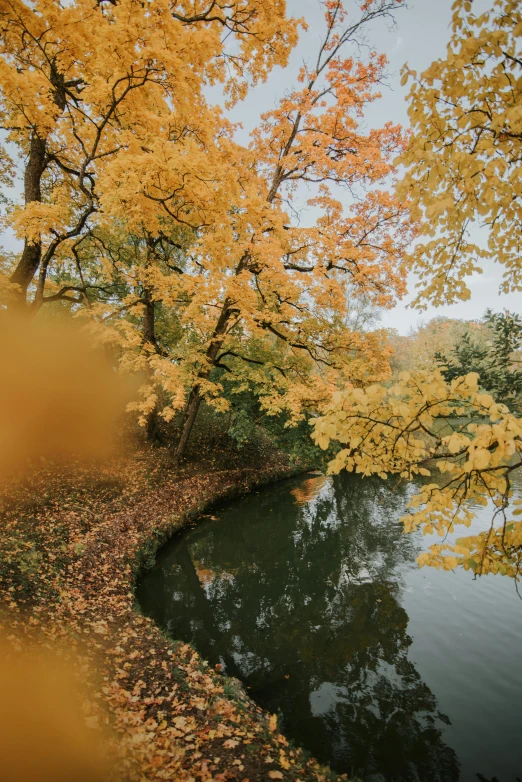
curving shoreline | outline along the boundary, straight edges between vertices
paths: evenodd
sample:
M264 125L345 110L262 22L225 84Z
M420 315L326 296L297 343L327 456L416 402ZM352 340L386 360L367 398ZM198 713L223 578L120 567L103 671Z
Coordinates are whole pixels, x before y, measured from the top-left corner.
M73 544L73 553L60 574L59 598L49 607L35 601L29 610L21 604L10 609L5 629L19 640L35 629L51 640L72 643L81 660L97 670L92 710L102 723L108 711L110 725L117 735L118 764L128 780L260 780L281 779L322 780L339 778L291 746L277 730L276 721L254 704L237 684L212 670L189 645L170 640L153 621L137 613L134 592L139 573L168 539L215 504L247 493L255 488L302 473L304 469L278 464L260 469L248 468L199 473L186 477L163 471L160 480L126 500L124 490L120 509L103 517L103 504L99 510L101 517Z

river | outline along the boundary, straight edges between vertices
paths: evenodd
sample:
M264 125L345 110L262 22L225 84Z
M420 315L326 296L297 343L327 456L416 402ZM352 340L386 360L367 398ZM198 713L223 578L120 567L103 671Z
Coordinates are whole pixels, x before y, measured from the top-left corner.
M137 588L140 607L173 637L193 644L203 657L245 683L252 698L271 713L277 713L284 733L337 771L371 782L515 782L522 777L522 603L510 578L489 575L475 580L469 571L444 572L418 567L414 559L433 540L403 533L399 521L413 487L345 475L334 478L314 475L280 483L214 510L211 517L172 539L159 553L154 568L145 573ZM487 508L479 508L474 529L484 528L492 517Z

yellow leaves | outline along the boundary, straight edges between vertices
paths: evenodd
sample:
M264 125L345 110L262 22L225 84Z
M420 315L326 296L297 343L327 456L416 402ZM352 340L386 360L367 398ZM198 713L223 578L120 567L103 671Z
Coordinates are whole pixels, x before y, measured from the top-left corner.
M315 436L314 438L317 445L323 450L327 450L330 443L330 441L328 437L324 435L319 435L321 436Z
M173 719L173 723L175 727L179 730L184 730L187 724L187 718L186 718L182 716L178 716Z
M285 771L291 769L292 762L288 758L286 754L284 749L281 749L279 756L279 764ZM286 745L288 744L287 740L282 737L280 738L285 740L281 742Z
M459 560L455 557L450 556L446 556L444 559L445 569L450 569L452 570L456 568L459 562Z
M489 408L493 405L494 401L491 395L487 394L477 394L475 398L475 402L479 405L489 410Z
M469 438L462 434L457 433L453 433L447 440L447 446L450 453L455 454L466 448L469 444Z
M42 234L49 236L50 230L59 231L63 231L67 224L67 220L69 216L69 209L66 201L54 204L44 204L34 201L21 208L15 210L11 219L11 224L17 236L22 239L26 239L31 242L38 242Z
M268 776L270 779L277 780L282 780L284 777L282 773L282 772L276 770L272 770L268 772Z
M272 714L269 718L269 728L270 732L274 733L277 729L277 716L276 714Z
M473 451L470 456L469 462L468 462L471 467L476 470L482 470L487 468L490 462L490 453L486 449L482 448L478 448Z
M479 374L475 372L471 372L465 375L463 379L458 378L454 381L457 387L463 383L467 384L466 385L467 389L471 390L475 390L477 388L479 380Z
M513 226L520 222L521 212L520 203L514 204L510 187L513 175L519 182L520 140L522 85L516 65L522 14L520 5L508 0L500 0L492 13L479 16L467 15L468 3L456 3L453 21L453 32L446 58L433 63L412 86L409 98L413 135L400 160L408 169L399 191L409 193L425 220L422 232L426 236L438 236L433 242L426 240L417 246L409 263L419 276L422 288L416 300L417 305L422 306L424 296L435 302L452 302L470 295L465 278L478 269L476 261L487 257L506 265L505 290L520 289L519 258L512 242ZM474 246L467 238L467 225L483 218L488 232L487 249ZM479 115L488 119L478 126L474 118Z
M484 507L492 498L499 512L509 504L507 477L511 468L513 455L521 450L522 421L500 405L495 405L491 397L477 392L477 375L472 373L446 384L438 372L401 373L399 383L376 394L373 389L370 397L362 390L346 390L314 423L314 439L328 433L328 443L336 441L351 446L341 448L329 465L329 473L338 473L342 468L364 475L380 475L395 474L407 480L416 474L429 477L431 467L437 465L442 482L425 484L412 497L409 504L410 513L402 519L406 532L421 528L424 534L446 536L458 524L469 526L473 517L472 504ZM496 534L491 543L482 535L459 541L460 548L434 547L420 557L419 563L449 569L460 565L489 572L513 575L518 571L507 561L511 555L499 546ZM522 524L518 524L516 531L511 526L501 533L516 548ZM471 565L469 552L478 548L482 551L480 560ZM489 410L495 411L495 422L489 416ZM522 512L517 508L512 515L517 516ZM430 412L429 419L425 414L427 406Z

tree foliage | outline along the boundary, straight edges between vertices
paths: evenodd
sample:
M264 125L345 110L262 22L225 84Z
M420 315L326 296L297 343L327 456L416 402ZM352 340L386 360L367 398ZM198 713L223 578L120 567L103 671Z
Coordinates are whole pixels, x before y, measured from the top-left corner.
M388 388L379 385L339 392L334 396L330 410L314 421L314 440L325 450L334 438L342 446L328 468L332 474L344 469L367 476L376 474L385 479L391 473L409 481L417 476L435 477L437 481L425 482L410 502L410 514L402 518L407 532L419 528L425 533L436 533L444 540L419 557L419 562L449 569L460 565L479 574L491 572L517 576L522 572L522 524L512 517L522 513L522 508L512 511L510 506L522 504L520 500L512 501L512 474L522 466L522 421L478 388L478 375L474 372L446 383L440 372L402 373L399 382ZM469 526L473 517L472 504L486 506L491 500L494 504L493 521L490 530L450 543L445 539L460 524Z
M470 0L456 0L453 6L452 34L445 58L438 59L420 75L406 67L402 81L413 80L409 96L409 116L413 132L402 162L408 168L400 192L413 195L416 219L422 220L421 241L412 254L412 265L419 278L418 305L425 307L427 301L452 303L470 296L465 277L480 272L483 261L489 258L505 267L502 288L504 292L521 290L521 275L519 238L521 218L522 56L520 43L522 32L522 9L517 0L495 0L490 9L477 15ZM471 235L471 228L482 224L487 243L481 244L480 234Z
M473 335L468 331L464 333L459 344L456 344L452 354L446 355L439 353L437 357L440 363L444 365L441 371L447 381L471 372L479 373L481 388L494 395L496 400L505 404L512 410L518 410L522 391L522 371L517 366L517 352L520 348L522 337L522 319L518 314L509 312L495 313L488 309L482 321L489 327L490 338L481 344L473 339Z
M240 144L221 109L209 104L207 86L220 84L230 103L243 99L249 83L265 79L273 65L285 65L300 22L286 17L283 0L236 0L231 3L156 2L146 6L136 0L92 5L81 0L64 6L52 1L32 4L11 0L1 7L0 68L2 121L13 156L24 165L24 203L15 203L5 219L25 245L13 259L2 286L7 304L35 316L44 306L65 307L86 321L98 340L112 347L119 369L144 375L141 395L134 407L151 434L159 415L168 421L183 411L177 456L182 457L202 399L220 411L228 410L230 393L254 392L270 415L287 415L289 424L299 423L310 408L318 408L341 383L385 379L389 373L384 332L360 332L349 319L359 300L370 306L390 307L404 291L404 273L400 261L414 231L406 203L386 189L394 171L392 160L406 143L401 128L390 124L367 131L362 123L365 107L377 98L386 58L371 51L364 62L354 56L363 29L378 18L391 17L401 0L371 0L345 9L341 0L326 1L324 35L316 58L302 68L296 85L260 123L247 147ZM291 219L301 184L307 186L313 217L306 225Z
M510 396L508 371L516 385L518 373L509 366L519 337L519 320L500 315L488 317L493 336L491 348L473 353L471 340L461 346L461 364L445 379L439 370L405 372L392 387L349 388L334 395L329 409L314 421L314 440L325 449L335 440L341 448L329 466L332 473L345 468L365 475L395 475L408 480L421 475L426 480L410 503L410 514L404 518L405 528L439 533L443 541L421 557L421 563L446 568L462 565L478 574L499 573L519 579L522 567L522 524L514 518L522 511L519 500L513 500L513 477L522 466L522 421L503 404L481 390L479 383L491 384L497 394ZM419 274L421 291L415 303L422 308L429 299L436 304L470 297L464 277L480 270L478 262L489 257L505 265L504 291L520 288L520 166L522 63L520 52L522 21L520 5L512 0L497 0L491 10L477 17L469 0L455 1L452 32L446 58L435 62L414 82L410 94L411 139L402 160L407 169L399 191L412 197L414 214L421 222L421 243L413 250L411 267ZM473 504L485 505L493 503L491 528L455 542L448 539L458 524L469 526L473 517ZM473 220L481 220L488 233L487 249L470 241L468 231ZM464 369L463 361L490 359L487 371L449 378Z
M158 233L162 199L167 199L175 185L180 187L194 207L203 195L208 145L223 129L219 114L204 102L203 85L222 81L229 92L242 94L247 77L263 78L274 63L284 64L295 38L296 22L285 19L284 4L278 0L267 3L243 0L229 4L211 3L212 13L193 13L193 3L156 3L149 8L132 0L94 5L80 0L65 7L55 1L30 4L8 0L1 7L1 47L2 123L8 134L7 139L25 159L25 204L14 209L9 221L26 246L11 275L15 294L25 297L29 286L38 272L32 303L36 308L43 303L48 266L74 262L73 246L89 227L109 218L126 218L127 228L136 224ZM222 41L222 31L228 28L237 40L238 56L228 55ZM183 221L180 206L176 222L193 224L194 219ZM232 78L227 77L227 68L232 68Z

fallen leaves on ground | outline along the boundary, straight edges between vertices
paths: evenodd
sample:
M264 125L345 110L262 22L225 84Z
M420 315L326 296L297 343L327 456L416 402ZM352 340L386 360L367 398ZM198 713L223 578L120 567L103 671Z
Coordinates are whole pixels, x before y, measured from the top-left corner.
M123 778L132 782L147 780L250 780L283 779L326 780L326 771L287 746L287 740L277 732L277 717L269 717L247 697L231 701L224 695L224 677L210 668L188 644L170 641L151 620L134 609L134 586L137 575L166 539L217 500L246 492L254 486L290 472L280 463L263 470L244 469L173 473L165 453L157 449L94 468L70 465L66 472L58 473L48 465L32 473L30 485L12 486L3 499L0 567L1 629L14 648L30 644L35 638L71 650L83 672L90 669L94 694L85 709L90 728L109 723L116 738L113 749ZM266 758L276 766L267 773Z

